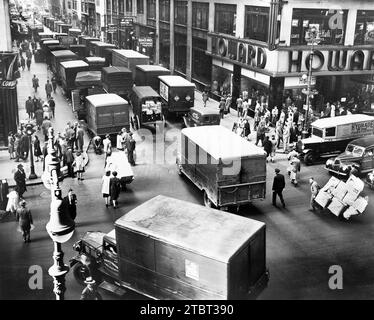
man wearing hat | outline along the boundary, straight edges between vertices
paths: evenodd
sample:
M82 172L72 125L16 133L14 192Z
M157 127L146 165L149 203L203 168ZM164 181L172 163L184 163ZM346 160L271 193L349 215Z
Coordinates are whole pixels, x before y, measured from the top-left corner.
M23 199L20 203L20 208L17 209L16 214L16 219L19 223L19 228L22 233L24 242L31 242L30 238L30 234L31 226L33 222L32 216L30 210L26 207L26 203Z
M67 196L63 198L63 205L67 212L70 216L72 220L75 220L77 213L77 206L76 208L77 202L77 198L76 194L74 194L72 189L70 188Z
M85 281L84 281L87 286L83 290L81 294L80 300L102 300L102 298L100 294L96 291L96 281L90 276L91 277L87 277Z
M18 193L21 198L25 192L27 191L26 186L26 175L22 164L18 164L17 169L17 170L14 174L14 179L16 183L16 190Z
M273 186L272 188L273 192L272 202L273 206L277 206L276 203L276 196L278 195L283 206L283 208L285 208L285 204L282 193L284 188L285 188L285 179L283 175L279 173L281 172L280 171L277 167L275 170L276 176L274 177Z

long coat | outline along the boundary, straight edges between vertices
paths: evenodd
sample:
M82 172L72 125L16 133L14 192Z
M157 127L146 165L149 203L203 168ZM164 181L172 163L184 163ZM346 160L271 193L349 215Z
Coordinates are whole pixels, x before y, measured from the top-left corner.
M22 231L30 231L31 227L31 224L33 224L33 220L32 218L31 211L27 208L26 208L20 207L22 208L18 208L16 212L16 218L19 223L19 226Z
M18 170L17 170L14 175L14 179L16 183L17 187L17 191L21 197L23 194L23 193L27 191L26 186L26 175L24 171Z
M282 191L284 189L285 185L285 179L283 175L281 174L277 174L274 178L272 190L275 191Z
M119 196L121 187L119 178L115 177L114 177L110 179L110 195L112 200L117 200Z

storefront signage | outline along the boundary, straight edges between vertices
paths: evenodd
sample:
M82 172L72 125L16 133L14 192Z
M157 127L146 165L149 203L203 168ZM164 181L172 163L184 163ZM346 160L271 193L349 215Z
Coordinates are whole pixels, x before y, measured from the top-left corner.
M139 44L144 47L153 47L153 39L149 37L145 38L139 38Z
M352 124L352 129L351 133L354 135L355 134L361 134L372 133L374 129L374 122L372 121L368 121L366 122L356 123Z
M121 28L126 28L133 27L133 25L134 17L130 16L128 16L121 19L121 20L120 24Z
M328 51L314 50L313 65L312 72L325 71L337 72L344 71L369 71L374 70L374 50L330 50ZM309 70L310 57L311 53L309 52L297 51L295 52L289 51L288 71L289 73L294 72L300 72L303 70Z
M110 33L114 33L118 31L118 29L116 25L114 24L108 24L107 27L107 32Z
M1 83L1 87L12 87L16 86L17 82L18 81L2 81Z
M212 51L213 55L225 58L241 63L245 64L249 67L260 69L265 69L267 62L267 55L265 49L261 47L242 42L238 39L230 39L217 36L212 36L212 44L213 42Z

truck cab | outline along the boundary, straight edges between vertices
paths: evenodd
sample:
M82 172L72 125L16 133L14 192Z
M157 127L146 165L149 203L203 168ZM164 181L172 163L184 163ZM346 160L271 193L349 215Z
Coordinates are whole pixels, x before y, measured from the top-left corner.
M312 123L312 133L311 137L301 140L297 145L297 151L302 154L302 158L307 165L311 165L322 159L328 159L338 155L346 149L348 143L355 139L373 134L374 132L374 117L360 114L323 118Z
M220 117L219 110L206 107L200 107L194 106L196 107L191 108L186 116L183 117L185 127L207 126L208 125L219 125L220 123Z

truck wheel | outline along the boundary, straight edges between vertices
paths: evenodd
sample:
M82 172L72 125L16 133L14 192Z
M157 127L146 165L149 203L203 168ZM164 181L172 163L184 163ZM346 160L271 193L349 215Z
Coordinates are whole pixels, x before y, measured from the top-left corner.
M315 160L314 162L314 157L312 153L311 152L307 153L304 157L304 160L305 164L309 166L314 164Z
M204 193L204 205L209 208L213 207L212 206L212 202L209 198L205 190Z
M90 272L87 266L83 265L81 262L77 262L74 266L73 269L73 273L76 280L79 284L83 286L85 285L84 280L85 282L86 278L90 276Z

